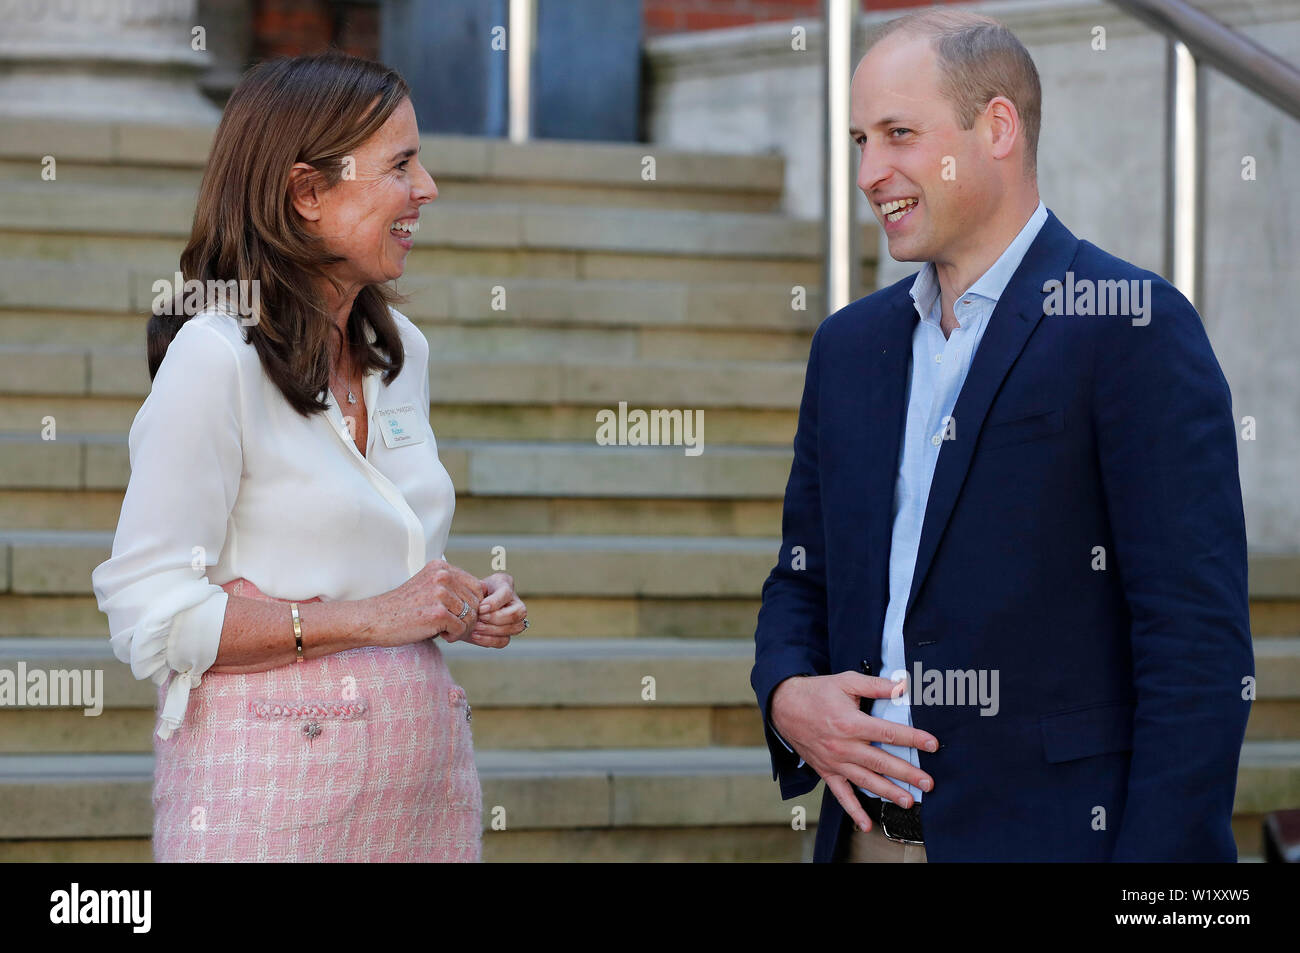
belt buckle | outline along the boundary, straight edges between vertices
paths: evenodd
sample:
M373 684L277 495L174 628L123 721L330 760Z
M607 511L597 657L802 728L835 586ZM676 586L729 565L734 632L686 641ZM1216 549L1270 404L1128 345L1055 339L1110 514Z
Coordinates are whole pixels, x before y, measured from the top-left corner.
M880 826L882 835L892 841L906 845L919 846L924 846L924 841L912 840L891 835L888 830L885 821L887 809L897 807L893 803L882 799L880 815Z

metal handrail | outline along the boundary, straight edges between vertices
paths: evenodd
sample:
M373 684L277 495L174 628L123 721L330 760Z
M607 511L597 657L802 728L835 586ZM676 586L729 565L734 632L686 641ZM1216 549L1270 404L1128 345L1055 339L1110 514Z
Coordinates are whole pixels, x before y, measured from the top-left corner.
M519 143L526 142L532 138L532 88L533 56L536 43L537 15L537 0L510 0L508 7L507 60L508 84L508 136L510 141Z
M1204 278L1205 126L1206 98L1201 66L1210 65L1292 116L1300 120L1300 71L1243 35L1183 0L1110 0L1116 5L1168 39L1164 260L1165 275L1199 310L1204 300Z
M824 283L824 305L827 313L833 313L849 303L857 290L853 270L857 262L854 234L855 205L853 197L850 127L850 81L855 3L850 0L824 0L824 34L826 53L824 65L824 167L823 171L825 244Z
M1300 120L1300 70L1278 57L1243 34L1227 26L1184 0L1109 0L1161 34L1183 43L1197 60L1212 66L1295 118Z

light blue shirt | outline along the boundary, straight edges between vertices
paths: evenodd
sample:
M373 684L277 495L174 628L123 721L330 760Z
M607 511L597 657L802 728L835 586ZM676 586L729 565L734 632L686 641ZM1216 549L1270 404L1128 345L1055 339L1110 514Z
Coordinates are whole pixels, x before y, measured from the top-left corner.
M935 267L931 261L918 273L910 292L920 319L914 330L906 418L894 496L892 537L889 566L889 599L884 622L879 677L907 676L909 690L897 698L874 699L871 715L911 727L910 700L912 673L907 671L903 627L933 475L944 440L956 438L963 423L951 416L977 349L1001 295L1045 221L1048 213L1040 200L1035 212L993 265L953 305L958 325L945 340L941 325L941 295ZM916 748L875 742L885 751L919 768L919 756ZM891 778L919 802L924 793L907 782Z

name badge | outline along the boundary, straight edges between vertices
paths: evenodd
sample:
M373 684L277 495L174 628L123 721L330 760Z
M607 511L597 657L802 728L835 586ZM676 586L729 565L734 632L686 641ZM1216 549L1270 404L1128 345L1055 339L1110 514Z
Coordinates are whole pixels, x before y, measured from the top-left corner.
M376 410L376 420L379 426L386 446L392 448L423 443L425 439L423 424L415 406L410 404L395 408Z

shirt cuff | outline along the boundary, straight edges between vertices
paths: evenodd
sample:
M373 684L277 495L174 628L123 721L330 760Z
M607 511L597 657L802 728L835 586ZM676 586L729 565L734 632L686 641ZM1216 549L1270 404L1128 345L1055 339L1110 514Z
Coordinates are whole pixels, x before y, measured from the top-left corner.
M100 604L109 617L134 616L134 624L114 623L111 641L115 656L131 665L132 674L139 679L149 678L159 686L169 683L156 734L165 740L180 723L186 710L190 689L199 684L201 674L215 664L229 596L221 587L194 577L193 570L186 568L157 573L119 592Z
M784 739L769 721L769 727L775 737L790 753L795 754L794 750ZM806 763L800 756L798 763L797 768L802 768Z
M168 667L174 671L164 703L157 732L159 737L165 739L178 727L187 708L190 689L200 684L202 674L215 663L229 595L217 586L219 594L178 613L173 617L168 637L166 656Z

